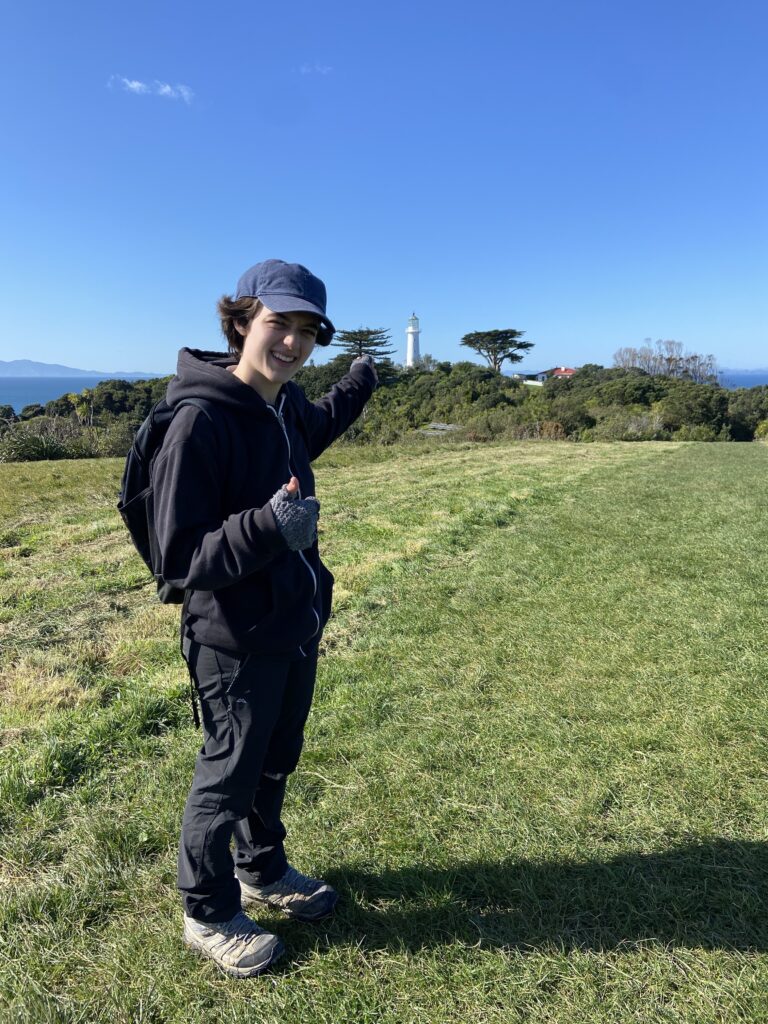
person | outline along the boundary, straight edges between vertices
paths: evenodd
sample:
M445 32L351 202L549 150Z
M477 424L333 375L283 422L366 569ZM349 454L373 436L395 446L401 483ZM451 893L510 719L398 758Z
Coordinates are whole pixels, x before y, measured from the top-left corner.
M253 266L241 276L234 295L221 298L218 312L230 352L221 353L182 348L165 400L176 410L151 470L160 572L167 582L186 591L182 615L182 648L201 707L203 738L183 816L178 863L178 885L184 901L183 941L235 977L250 977L269 967L284 950L280 939L259 927L241 908L251 903L275 907L297 920L315 921L332 913L338 895L328 883L302 875L287 859L281 815L288 775L297 767L315 682L319 640L330 613L333 577L319 559L317 540L318 509L311 463L356 420L378 383L372 357L355 358L348 372L327 395L312 404L292 380L317 345L329 345L335 329L326 314L326 290L322 281L301 265L270 259ZM182 404L187 398L203 399L203 406Z

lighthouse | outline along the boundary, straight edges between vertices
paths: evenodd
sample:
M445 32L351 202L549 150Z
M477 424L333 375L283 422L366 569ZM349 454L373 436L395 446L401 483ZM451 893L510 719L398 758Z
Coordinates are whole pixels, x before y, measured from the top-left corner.
M414 367L420 360L419 343L419 337L420 333L419 320L414 311L408 322L408 326L406 330L407 340L407 344L406 367Z

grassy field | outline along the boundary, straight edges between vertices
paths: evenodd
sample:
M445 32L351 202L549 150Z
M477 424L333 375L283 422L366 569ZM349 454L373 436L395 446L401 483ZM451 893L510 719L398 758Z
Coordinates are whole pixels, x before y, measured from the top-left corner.
M765 701L768 544L768 447L757 444L425 444L423 448L330 451L317 465L323 550L338 582L302 764L291 781L287 816L292 860L303 870L329 878L343 894L338 915L318 928L289 923L268 912L258 920L282 935L289 952L274 973L246 982L229 979L182 947L180 901L174 888L176 836L197 747L177 637L177 609L159 606L114 507L121 466L117 460L0 465L0 700L0 1021L5 1022L267 1022L349 1024L724 1022L768 1020L768 714Z

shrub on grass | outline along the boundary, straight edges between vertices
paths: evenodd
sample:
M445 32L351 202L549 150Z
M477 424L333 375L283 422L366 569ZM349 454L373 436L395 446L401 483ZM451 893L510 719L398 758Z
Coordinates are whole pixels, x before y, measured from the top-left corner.
M7 431L0 440L0 462L16 462L68 458L68 453L65 445L55 438L48 435L41 435L18 430Z
M532 423L519 424L508 428L504 433L504 439L517 440L566 441L569 437L563 425L555 420L546 419Z
M95 445L100 456L107 457L125 457L130 449L137 428L136 424L128 419L123 417L110 423L104 428L93 431Z
M605 407L593 407L589 409L595 420L595 425L590 431L590 439L604 441L642 441L668 439L670 434L663 429L660 415L654 410L640 404L625 406L616 404Z
M11 425L0 438L0 462L14 462L65 459L91 458L99 456L96 431L83 428L74 420L43 416Z
M718 439L718 434L712 426L707 424L685 424L672 434L672 439L676 441L695 441L712 442Z

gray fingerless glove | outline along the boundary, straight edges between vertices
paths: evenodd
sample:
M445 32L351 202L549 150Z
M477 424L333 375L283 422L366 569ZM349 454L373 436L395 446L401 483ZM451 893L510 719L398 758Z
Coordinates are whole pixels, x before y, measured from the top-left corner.
M318 500L312 496L302 499L291 497L283 486L271 499L269 503L279 530L288 547L295 551L310 547L316 536L320 505Z
M366 353L361 356L356 357L351 364L352 367L357 363L364 363L370 367L374 374L376 386L378 383L378 375L375 366L374 358L369 354Z

